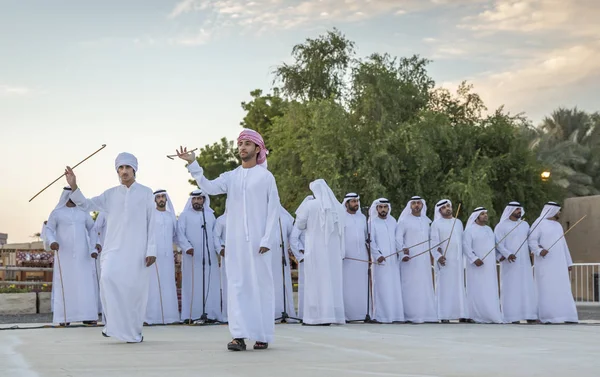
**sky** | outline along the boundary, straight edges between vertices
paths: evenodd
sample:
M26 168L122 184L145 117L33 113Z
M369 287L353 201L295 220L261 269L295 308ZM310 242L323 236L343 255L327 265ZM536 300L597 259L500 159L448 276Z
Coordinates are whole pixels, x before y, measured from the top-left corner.
M454 90L463 79L474 85L490 110L502 105L513 114L523 112L535 123L561 105L591 111L600 110L600 4L597 0L329 0L300 1L284 0L87 0L0 0L0 232L8 234L9 242L30 242L56 204L66 182L62 179L31 202L27 201L37 192L64 172L64 165L73 165L106 143L107 147L75 170L83 193L90 197L118 184L113 160L119 152L128 151L139 157L138 182L155 189L168 189L177 212L181 211L192 187L187 182L189 175L182 162L169 160L165 156L181 145L195 148L214 143L222 137L236 138L244 114L239 103L250 100L250 91L257 88L267 91L272 87L272 70L283 62L289 62L292 46L336 27L356 44L359 57L380 51L403 57L415 54L433 60L428 71L438 85Z

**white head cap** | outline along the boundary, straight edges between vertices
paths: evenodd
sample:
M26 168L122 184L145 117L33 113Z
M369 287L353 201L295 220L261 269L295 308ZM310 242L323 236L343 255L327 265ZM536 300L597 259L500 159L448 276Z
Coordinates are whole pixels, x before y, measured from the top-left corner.
M115 162L115 169L118 171L119 166L131 166L136 173L137 173L138 169L138 162L136 157L132 154L126 152L122 152L116 157Z

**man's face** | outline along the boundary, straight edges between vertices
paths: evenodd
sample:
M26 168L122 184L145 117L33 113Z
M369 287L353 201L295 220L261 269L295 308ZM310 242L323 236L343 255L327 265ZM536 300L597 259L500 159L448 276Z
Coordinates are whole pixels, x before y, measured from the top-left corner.
M452 217L453 209L451 204L449 203L447 203L442 206L439 209L440 214L445 218L450 218Z
M422 201L420 200L415 200L411 202L411 210L413 215L420 215L423 207Z
M238 151L241 158L244 162L255 160L258 153L260 149L257 145L252 142L248 140L239 140L238 143Z
M558 220L560 219L561 211L559 210L554 217L557 221Z
M70 199L69 199L66 204L67 207L74 207L77 205Z
M194 196L196 197L192 197L192 205L193 209L197 211L201 211L203 209L204 201L205 203L205 198L202 196Z
M488 220L488 213L485 211L479 215L477 219L479 223L483 224L487 224Z
M386 218L389 212L389 205L387 204L378 204L376 208L378 213L379 217L384 218Z
M357 199L351 199L346 202L346 206L348 210L353 212L357 212L359 208L359 200Z
M135 173L132 167L128 165L123 165L118 167L118 173L120 181L124 184L133 181L135 178Z
M511 217L515 219L520 219L522 216L522 212L521 208L517 208L512 212Z
M157 208L165 208L167 202L167 198L166 194L162 193L155 196L155 202L157 206Z

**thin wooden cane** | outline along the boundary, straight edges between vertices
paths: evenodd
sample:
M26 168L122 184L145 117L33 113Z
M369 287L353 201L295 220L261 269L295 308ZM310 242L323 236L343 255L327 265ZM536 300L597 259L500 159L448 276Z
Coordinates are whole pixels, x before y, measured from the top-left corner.
M164 313L163 305L162 292L159 274L158 265L157 267L157 263L155 260L155 266L158 284L159 296L160 300L161 310L162 321L163 325L165 324Z
M411 250L410 249L423 244L429 242L429 239L426 240L418 243L411 246L405 249ZM398 254L404 250L400 250L385 257L385 259L386 259L397 254Z
M443 256L444 258L450 244L451 239L453 234L453 230L457 220L460 210L462 202L461 204L459 201L459 203L455 217L454 221L452 226L450 235L448 239L448 242L444 251Z
M64 172L62 175L57 178L52 182L45 187L32 197L29 201L30 202L34 199L44 191L55 183L64 176L66 176ZM99 152L106 147L106 144L103 144L101 148L94 152L74 166L71 168L74 169L93 156Z
M502 239L495 244L493 248L489 251L485 255L481 260L483 261L491 252L495 250L500 243L511 233L520 225L525 221L521 220L520 220L517 225L510 230Z
M579 223L588 215L585 215L579 220L565 232L564 232L562 236L557 239L548 249L545 250L550 251L551 248L556 245L557 242L561 240L561 239L565 237L565 235Z
M55 257L56 256L59 269L59 275L61 284L62 296L63 306L64 322L66 328L67 323L66 308L66 304L64 286L63 282L62 271L59 254L59 253L58 249L55 253Z
M410 256L409 259L412 259L428 252L434 249L439 246L443 243L450 240L449 239L449 238L440 242L436 245L420 253L413 256Z
M194 293L195 283L194 279L195 263L195 251L194 249L194 254L192 254L192 282L190 306L190 308L189 325L193 325L192 315L192 311L194 298Z
M517 255L523 246L527 241L530 235L534 233L533 232L542 221L540 221L531 229L529 231L526 238L524 240L520 245L516 252L515 251L515 256ZM545 216L549 213L550 209L548 209L544 214L541 219L545 219Z

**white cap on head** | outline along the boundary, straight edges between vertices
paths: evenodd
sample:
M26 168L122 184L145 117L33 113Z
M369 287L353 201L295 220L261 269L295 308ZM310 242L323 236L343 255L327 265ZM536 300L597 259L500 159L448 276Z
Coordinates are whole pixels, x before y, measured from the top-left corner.
M122 152L116 157L115 162L115 169L118 171L119 166L131 166L136 173L137 173L138 169L138 162L136 157L132 154L126 152Z

